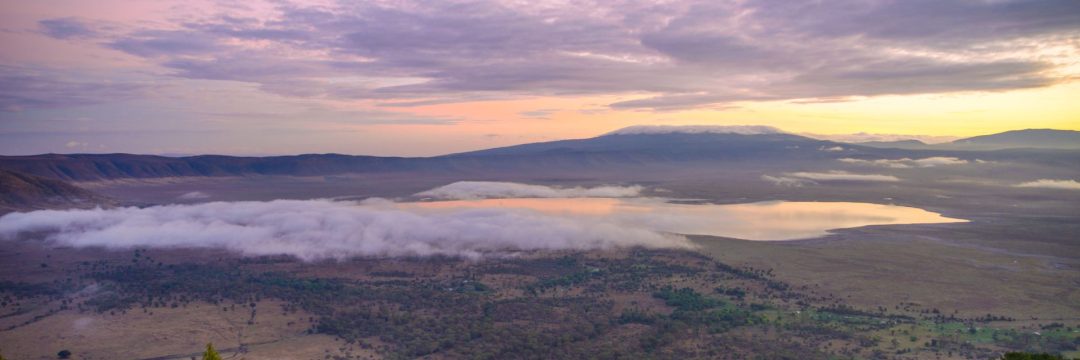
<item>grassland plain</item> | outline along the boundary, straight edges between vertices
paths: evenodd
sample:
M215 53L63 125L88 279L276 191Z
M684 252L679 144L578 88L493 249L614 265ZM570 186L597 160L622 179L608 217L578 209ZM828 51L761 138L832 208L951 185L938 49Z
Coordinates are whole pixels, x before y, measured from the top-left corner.
M724 263L691 251L628 250L579 253L565 252L534 253L520 257L469 261L445 258L407 259L357 259L341 262L304 263L285 257L242 258L207 250L153 250L115 251L43 248L35 239L25 239L0 252L0 259L37 259L3 267L0 343L6 356L14 358L49 358L64 348L83 358L187 359L212 340L225 354L239 358L321 358L344 359L387 358L546 358L775 358L808 359L853 358L945 359L986 358L1010 349L1061 352L1076 351L1077 322L1017 319L1002 314L978 315L936 309L910 301L895 305L864 306L813 285L781 280L772 270Z

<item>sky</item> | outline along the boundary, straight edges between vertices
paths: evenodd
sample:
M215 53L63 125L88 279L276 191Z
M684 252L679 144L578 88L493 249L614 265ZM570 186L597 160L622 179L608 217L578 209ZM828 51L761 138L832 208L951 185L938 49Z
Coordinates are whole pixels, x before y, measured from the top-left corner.
M831 135L861 133L914 136L937 140L1027 128L1080 129L1080 0L852 0L818 1L777 0L701 1L240 1L0 0L0 154L119 152L158 154L225 154L256 155L318 153L425 156L538 141L590 137L630 125L770 125L790 132Z

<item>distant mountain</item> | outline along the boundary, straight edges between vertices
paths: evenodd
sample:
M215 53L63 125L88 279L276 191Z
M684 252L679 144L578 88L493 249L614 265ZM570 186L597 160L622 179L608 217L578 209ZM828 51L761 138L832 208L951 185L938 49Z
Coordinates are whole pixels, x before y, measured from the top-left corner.
M318 154L264 157L241 157L210 155L185 157L171 157L124 154L50 154L30 156L0 156L0 168L44 177L73 181L97 181L114 179L207 176L241 176L264 175L317 176L355 173L424 172L461 173L492 171L516 172L521 171L591 169L632 165L694 161L736 161L774 159L824 158L838 154L821 152L817 148L834 147L840 144L783 133L771 128L740 127L735 131L743 133L719 132L715 129L692 128L687 132L633 128L587 139L567 140L528 144L426 158L406 158Z
M638 126L631 126L610 132L604 135L646 135L669 134L721 134L754 135L781 134L786 133L772 126L748 125L722 126L694 125L679 126L659 125L640 125Z
M995 134L978 136L957 140L949 143L950 147L968 149L993 149L1016 148L1047 148L1070 149L1080 149L1080 131L1045 129L1027 129L1021 130L1009 131Z
M110 200L105 197L59 180L51 179L4 170L0 170L0 213L40 209L80 207L88 207L111 204Z
M628 170L672 166L731 171L752 171L770 167L822 165L832 166L834 160L846 157L881 158L911 158L935 156L962 156L965 151L991 149L999 147L1035 147L1076 145L1070 138L1079 132L1030 130L965 139L966 143L925 145L917 140L863 144L847 144L795 135L764 126L715 127L710 126L662 127L630 127L592 138L533 143L433 157L411 158L315 154L263 157L243 157L212 155L177 157L123 154L50 154L30 156L0 156L0 168L41 177L71 181L95 181L135 178L256 176L324 176L344 174L424 173L462 178L498 174L576 174L586 171ZM984 160L996 158L1050 159L1038 154L1013 151L1007 154L980 155Z
M928 148L928 144L918 140L911 139L909 140L883 141L876 141L858 142L853 144L865 146L880 148L916 149L924 149Z
M750 135L727 133L683 133L679 132L663 133L614 132L594 138L534 143L449 155L451 157L472 156L519 155L593 154L616 153L632 154L659 159L734 158L750 155L786 154L796 147L832 145L837 143L812 139L796 135L780 133L769 133Z
M1080 131L1044 129L1025 129L960 139L947 143L929 144L916 140L882 141L859 142L854 144L878 148L915 149L952 150L993 150L1026 148L1039 149L1080 149Z

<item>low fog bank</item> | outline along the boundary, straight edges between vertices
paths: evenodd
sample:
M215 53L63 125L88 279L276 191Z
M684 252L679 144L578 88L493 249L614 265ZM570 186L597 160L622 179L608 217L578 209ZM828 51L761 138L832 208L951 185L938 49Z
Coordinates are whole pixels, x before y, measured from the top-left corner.
M612 186L560 188L503 182L458 182L415 194L448 201L400 202L377 198L360 201L336 201L327 199L220 202L82 210L46 210L0 216L0 239L14 239L24 233L42 234L45 241L57 246L114 248L201 248L222 249L250 256L286 254L307 261L361 257L408 257L449 256L475 259L508 256L521 252L544 250L599 250L632 247L694 249L692 241L674 233L708 235L750 240L777 241L820 237L834 229L871 225L958 222L921 209L873 204L833 202L767 202L723 205L670 203L661 198L641 197L641 186ZM897 181L894 177L876 174L797 172L778 177L765 175L762 179L779 185L796 187L821 181Z
M563 188L506 182L460 181L416 194L416 196L452 200L466 200L492 198L575 198L588 197L611 198L641 196L642 186L602 186L587 188L581 187Z
M941 166L945 166L966 165L972 162L954 157L927 157L929 158L914 159L910 158L869 160L849 158L837 159L842 162L853 164L885 167L902 169L915 168L925 168ZM976 162L984 162L977 159Z
M265 202L215 202L191 205L173 205L152 207L80 210L51 210L9 214L0 218L0 237L10 239L25 232L45 232L47 241L62 246L124 249L138 247L173 248L219 248L251 256L286 254L308 261L366 256L380 257L445 256L476 258L511 255L516 252L538 250L591 250L638 246L653 248L692 248L692 243L684 237L602 220L594 217L586 218L553 215L519 209L482 208L439 212L412 212L400 209L388 200L375 199L362 202L350 202L323 200L280 200Z

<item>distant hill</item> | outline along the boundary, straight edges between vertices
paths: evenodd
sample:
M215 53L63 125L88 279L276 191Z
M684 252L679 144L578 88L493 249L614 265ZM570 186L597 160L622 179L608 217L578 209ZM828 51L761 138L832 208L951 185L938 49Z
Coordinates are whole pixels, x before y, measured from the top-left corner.
M30 156L0 156L0 168L50 178L72 181L97 181L114 179L207 176L241 176L264 175L319 176L354 173L431 172L533 171L541 168L554 170L581 169L667 162L696 161L737 161L741 159L789 159L830 156L814 149L825 146L834 147L837 143L777 132L764 128L742 127L737 131L762 131L748 134L708 131L681 132L673 131L654 132L639 128L626 132L617 132L593 138L536 143L426 158L408 158L317 154L264 157L242 157L211 155L183 157L171 157L125 154L50 154Z
M790 164L831 166L834 160L845 157L888 158L943 156L962 156L964 151L994 149L1001 146L1014 147L1066 146L1077 131L1054 131L1048 135L1042 130L1031 130L965 139L968 143L927 145L915 140L866 144L845 144L786 133L770 127L754 126L723 127L703 126L679 127L661 126L657 127L630 127L592 138L533 143L432 157L384 157L331 154L310 154L290 156L246 157L211 155L176 157L124 154L49 154L29 156L0 156L0 168L40 177L70 181L91 181L179 177L281 176L326 176L344 174L424 173L462 177L505 174L577 173L583 171L634 170L658 165L746 171ZM981 155L984 159L1018 157L1031 161L1049 161L1057 158L1011 150L1008 154Z
M640 125L638 126L631 126L613 131L603 135L646 135L669 134L720 134L753 135L782 134L786 133L772 126L748 125L722 126L696 125L673 126L665 125Z
M855 144L866 146L880 148L914 149L955 150L992 150L1028 148L1035 149L1080 149L1080 131L1045 129L1029 129L1010 131L994 134L965 138L946 143L934 144L927 144L917 140L883 141L860 142Z
M813 139L796 135L780 133L746 134L701 132L682 133L678 132L660 133L644 133L636 132L615 132L593 138L534 143L449 155L449 157L507 155L523 155L592 154L615 153L634 154L656 159L667 159L732 158L781 154L790 155L792 149L837 144L832 142Z
M354 156L335 154L314 154L290 156L258 157L243 157L212 155L181 157L123 154L44 154L46 155L0 157L0 168L45 177L73 181L93 181L126 178L148 178L206 176L285 175L324 175L357 172L371 172L407 169L411 165L402 158L365 156Z
M888 148L911 149L923 149L928 148L929 145L921 141L912 139L910 140L882 141L875 141L859 142L854 144L865 146L880 148Z
M87 207L110 204L111 202L108 198L59 180L51 179L4 170L0 170L0 213L15 211L56 208Z
M988 135L978 136L953 141L950 145L957 148L984 149L1025 148L1048 148L1071 149L1080 149L1080 131L1045 129L1027 129L1011 131Z

